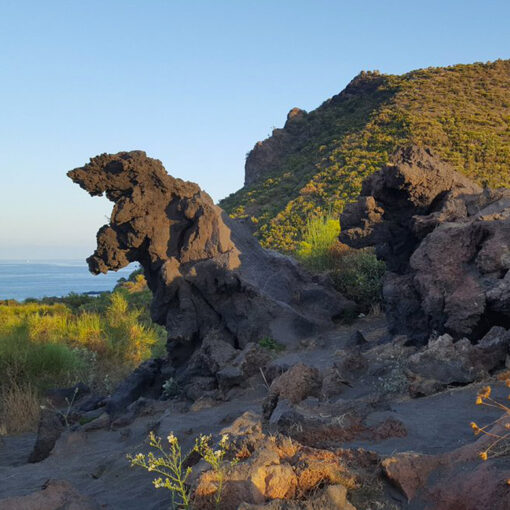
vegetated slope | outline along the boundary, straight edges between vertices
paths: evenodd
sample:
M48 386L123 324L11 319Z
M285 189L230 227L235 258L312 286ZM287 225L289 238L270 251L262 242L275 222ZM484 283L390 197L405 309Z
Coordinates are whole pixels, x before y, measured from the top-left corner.
M363 179L386 163L397 147L412 143L431 147L440 156L454 165L455 169L490 187L510 186L510 59L493 62L418 70L399 76L381 74L377 72L362 72L341 92L310 113L297 109L290 110L284 129L274 129L272 136L256 145L247 157L245 183L243 188L221 201L220 205L234 217L251 218L263 245L287 252L294 250L308 218L328 214L339 214L346 204L354 200L360 191Z

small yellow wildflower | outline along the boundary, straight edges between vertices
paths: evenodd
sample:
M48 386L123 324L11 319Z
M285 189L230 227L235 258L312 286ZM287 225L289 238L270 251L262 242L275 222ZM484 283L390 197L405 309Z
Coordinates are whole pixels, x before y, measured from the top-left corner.
M486 461L488 457L488 455L486 451L479 453L480 458L484 461Z
M478 396L476 399L476 405L482 405L483 403L482 397Z
M491 388L490 386L486 386L480 391L478 395L483 399L487 399L490 397L491 393Z

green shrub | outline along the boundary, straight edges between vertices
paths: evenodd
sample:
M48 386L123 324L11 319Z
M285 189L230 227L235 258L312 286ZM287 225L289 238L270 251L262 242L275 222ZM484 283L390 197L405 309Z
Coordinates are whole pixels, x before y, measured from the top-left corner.
M285 350L285 346L277 341L270 337L264 337L258 342L261 347L276 353L281 352Z
M331 249L338 241L338 237L340 233L340 226L338 218L330 216L323 216L308 220L306 225L302 233L302 239L298 244L296 255L301 262L310 269L318 271L323 271L331 268L332 261L331 256Z
M369 311L372 306L381 302L382 280L385 270L385 264L377 259L373 250L349 250L344 254L335 262L335 266L331 274L336 288L346 297L356 302L363 311Z
M77 375L85 372L87 367L81 357L70 347L64 344L52 343L36 343L32 342L24 327L19 327L10 334L0 337L0 386L6 387L12 384L32 384L35 388L46 389L50 387L67 385L77 382Z
M338 241L340 230L339 220L330 215L314 218L308 221L301 235L302 240L298 244L296 256L309 270L320 272L329 272L336 288L346 297L356 302L362 311L369 311L372 306L381 302L382 279L385 271L385 264L377 259L372 249L357 250L351 249ZM354 317L346 317L345 320L349 321Z
M82 380L91 384L107 380L109 386L144 360L163 353L166 336L164 329L151 323L144 306L135 306L131 302L145 303L146 297L120 290L83 303L75 311L61 301L50 304L46 302L12 303L0 306L0 386L6 386L10 381L29 382L39 389L70 384Z

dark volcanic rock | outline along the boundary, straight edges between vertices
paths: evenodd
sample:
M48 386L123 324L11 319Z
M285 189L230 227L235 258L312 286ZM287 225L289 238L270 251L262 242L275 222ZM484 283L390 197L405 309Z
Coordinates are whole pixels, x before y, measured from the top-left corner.
M140 262L153 296L151 311L154 321L167 327L170 353L175 363L182 366L208 334L214 331L226 342L238 349L267 335L285 344L311 334L318 329L334 325L333 321L355 306L331 288L316 282L291 259L262 248L244 225L228 218L196 184L168 176L160 161L148 158L142 150L94 157L86 166L68 172L71 179L93 195L105 194L114 204L110 223L102 227L97 234L97 250L87 260L91 271L95 274L119 269L134 261Z
M493 324L510 327L510 190L483 190L434 156L426 149L411 147L397 152L392 163L365 180L358 202L347 207L341 218L342 230L340 241L357 248L375 245L378 256L386 261L388 272L385 277L383 291L391 332L405 334L418 341L425 341L434 330L441 334L448 331L455 339L466 335L479 339Z
M487 378L492 371L504 367L509 350L510 342L510 332L495 325L475 346L466 338L453 343L453 339L449 334L445 334L435 339L431 339L426 347L408 357L407 362L408 375L412 381L410 388L411 396L420 396L432 394L448 385L466 384Z
M90 394L90 388L81 382L69 388L61 388L49 390L46 395L47 398L53 406L59 408L64 407L68 407L76 403L86 395Z
M64 430L64 425L58 413L50 409L43 409L41 413L38 429L36 442L28 460L31 463L39 462L47 458L53 449L56 442Z
M159 381L159 377L161 369L162 360L156 359L154 360L149 360L143 363L136 369L119 385L106 404L106 411L110 416L114 417L125 411L128 406L152 390L156 390L159 392L160 388L154 388L155 383Z

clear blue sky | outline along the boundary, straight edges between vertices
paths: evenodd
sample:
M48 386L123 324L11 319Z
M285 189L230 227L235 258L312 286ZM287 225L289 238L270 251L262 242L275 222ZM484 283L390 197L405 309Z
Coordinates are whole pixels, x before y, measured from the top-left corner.
M217 200L242 186L245 154L275 126L282 126L289 109L296 106L309 110L342 89L358 71L376 69L386 73L402 73L416 68L510 58L510 1L453 0L419 1L227 0L129 0L44 1L0 0L0 258L54 258L85 257L95 248L95 233L111 209L106 199L92 198L66 178L65 171L83 164L98 153L140 149L162 160L170 174L197 182Z

